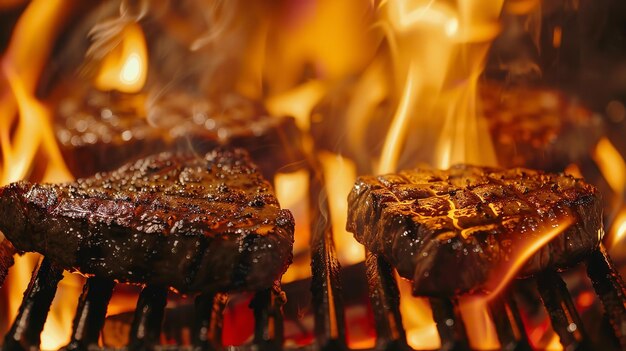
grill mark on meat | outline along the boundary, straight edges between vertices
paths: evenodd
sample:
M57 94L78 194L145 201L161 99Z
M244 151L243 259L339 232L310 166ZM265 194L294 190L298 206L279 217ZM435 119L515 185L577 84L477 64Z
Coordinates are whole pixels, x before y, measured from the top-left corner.
M575 263L598 245L602 235L600 199L596 189L580 180L560 174L550 174L524 169L505 170L461 165L447 170L418 169L388 175L359 177L349 197L348 230L354 233L356 239L372 252L385 257L403 277L413 280L414 293L421 295L452 295L482 288L493 268L508 262L516 244L542 234L539 229L543 224L555 225L564 217L573 217L576 223L532 256L520 271L522 276L530 275L547 267L564 268Z
M270 185L251 162L246 152L240 149L216 149L203 157L187 154L162 153L127 165L114 172L100 174L70 183L54 185L42 185L19 182L0 189L0 228L19 250L39 252L66 268L90 275L94 274L133 283L167 284L180 291L209 291L256 290L270 287L284 272L291 261L294 224L290 211L281 210Z

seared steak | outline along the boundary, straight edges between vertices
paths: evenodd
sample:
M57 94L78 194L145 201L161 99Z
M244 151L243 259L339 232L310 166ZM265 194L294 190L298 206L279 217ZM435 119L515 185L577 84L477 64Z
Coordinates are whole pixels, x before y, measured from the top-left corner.
M491 83L486 83L481 88L483 114L487 119L499 164L505 167L526 167L545 170L561 171L570 163L585 161L602 134L603 126L601 118L575 100L557 91L536 87L506 87Z
M140 95L128 97L77 87L73 90L61 87L57 93L63 96L51 100L56 101L55 131L65 160L72 173L78 177L86 177L102 171L111 171L130 161L162 151L191 151L202 154L218 146L226 146L246 148L267 178L271 177L276 171L303 159L300 133L292 117L272 116L259 104L236 94L225 94L209 98L188 93L169 93L159 100L147 102L145 96Z
M354 233L357 240L373 253L384 256L398 271L402 277L412 280L414 293L418 295L451 295L481 289L495 269L508 264L520 243L537 238L544 233L540 228L556 224L568 217L575 221L568 229L539 250L526 262L520 272L522 276L530 275L547 267L564 268L575 263L597 247L603 235L599 194L594 187L567 175L544 173L520 168L507 170L460 165L446 170L419 169L386 175L360 177L349 196L348 230Z
M128 164L116 171L69 183L56 185L19 182L0 189L0 229L19 251L37 251L65 268L128 282L168 285L180 291L212 291L255 290L268 287L283 274L291 260L294 226L294 219L289 211L281 210L269 184L243 150L218 149L204 155L162 153Z

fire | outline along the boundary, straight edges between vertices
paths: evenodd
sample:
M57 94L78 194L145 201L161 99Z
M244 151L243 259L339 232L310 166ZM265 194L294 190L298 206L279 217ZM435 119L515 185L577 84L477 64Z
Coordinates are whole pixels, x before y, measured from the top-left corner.
M306 278L310 276L310 256L308 251L310 235L310 227L304 224L309 222L309 210L308 201L309 175L308 170L304 169L289 173L280 173L275 176L274 182L276 195L280 203L283 208L289 208L292 213L299 223L304 223L296 225L294 236L294 261L282 278L283 283L287 283L293 281Z
M620 153L610 141L604 136L598 143L592 155L602 174L615 194L622 195L624 191L624 187L626 180L626 163Z
M314 106L321 98L326 91L325 85L321 82L317 80L313 80L286 92L270 97L266 102L268 110L274 115L288 115L294 117L299 127L303 130L309 130L310 124L309 117Z
M607 238L605 240L609 248L614 249L622 240L626 231L626 207L624 207L624 193L626 181L626 162L620 153L607 137L603 137L599 141L594 150L592 156L602 175L615 195L614 201L612 205L618 212L611 223ZM616 254L621 255L623 250L617 250Z
M502 349L498 339L494 324L489 313L487 305L482 303L476 303L472 297L468 297L460 300L460 304L459 306L466 328L470 345L472 349L479 350L491 350Z
M349 232L346 231L347 213L348 212L346 200L356 177L356 169L354 163L347 159L339 155L335 155L328 153L321 153L320 158L326 179L331 180L326 184L328 193L333 195L329 199L333 232L339 260L342 265L349 265L364 261L365 253L363 246L358 243ZM335 177L338 173L342 177Z
M61 28L68 11L65 1L59 0L36 0L29 5L17 25L8 48L1 60L0 78L7 82L7 89L0 92L0 142L2 149L2 161L0 165L0 184L4 185L22 179L30 178L36 162L45 164L43 174L37 175L42 181L53 182L71 180L72 176L66 167L56 143L51 124L51 116L46 106L34 96L36 86L57 34ZM80 290L80 277L67 275L60 285L42 334L42 349L57 349L69 340L69 335L74 306L66 301L77 301ZM38 255L30 254L17 259L5 284L11 320L15 318L22 295L27 285L33 268L38 259Z
M610 249L615 247L623 240L626 235L626 208L622 208L613 221L613 223L610 227L608 239L609 240L608 245Z
M510 258L510 263L497 270L490 276L486 286L489 293L483 296L471 296L462 301L461 308L464 320L465 320L471 345L474 349L496 349L500 347L493 323L488 314L488 304L492 299L500 294L517 275L519 271L528 260L533 255L553 239L565 231L574 223L574 219L569 216L556 223L543 223L538 229L539 235L535 238L529 239L516 244L516 249Z
M383 156L378 169L380 173L394 170L402 153L416 154L415 162L427 162L441 168L446 168L452 164L461 162L494 166L496 160L484 119L480 114L477 92L478 80L483 68L486 55L491 42L499 32L499 15L504 1L480 1L458 0L455 7L446 1L422 1L390 0L383 3L384 23L394 64L396 80L401 87L400 100L384 145ZM417 152L428 145L436 145L427 156ZM409 131L412 136L407 140Z
M406 330L407 342L415 350L438 349L441 347L441 341L438 333L436 324L433 319L431 308L427 298L412 296L412 287L410 282L401 278L396 272L396 278L400 293L400 308L403 324Z
M94 83L95 87L103 91L116 90L125 93L138 93L144 86L147 78L148 66L148 59L147 48L144 34L140 25L134 22L125 25L120 34L120 43L107 53L102 62L98 74L95 79Z
M511 280L514 279L518 272L530 257L556 237L562 233L574 223L574 219L569 216L557 223L543 223L536 231L541 233L535 238L524 241L516 244L516 251L510 260L511 262L510 266L503 267L493 276L492 276L487 284L488 290L490 291L489 298L496 296L501 293Z

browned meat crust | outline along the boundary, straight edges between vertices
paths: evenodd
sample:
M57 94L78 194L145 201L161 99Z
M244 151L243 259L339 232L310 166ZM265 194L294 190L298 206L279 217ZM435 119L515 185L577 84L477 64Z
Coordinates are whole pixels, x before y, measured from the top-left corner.
M517 244L543 235L540 226L556 224L567 216L576 220L568 229L534 254L522 268L520 275L529 275L549 267L564 268L573 264L597 247L603 235L600 198L595 188L579 179L560 174L550 174L524 169L505 170L459 165L446 170L419 169L386 175L360 177L349 196L348 230L354 233L357 240L375 254L383 255L398 271L401 276L413 281L414 293L420 295L451 295L480 289L497 267L508 264Z
M487 119L498 159L498 164L504 167L526 167L545 170L562 171L569 163L585 161L602 134L603 127L601 118L583 106L573 98L568 98L559 92L539 87L505 87L492 83L486 83L481 88L483 114Z
M294 219L289 211L281 210L270 185L250 161L246 152L240 149L218 149L203 155L162 153L128 164L116 171L61 185L15 183L0 189L0 228L18 250L39 252L65 268L115 279L125 282L163 284L181 291L212 291L255 290L268 287L283 274L292 258Z
M5 280L9 270L13 266L14 262L13 257L16 251L12 244L0 233L0 286L2 286Z
M259 104L235 94L226 94L210 98L194 96L188 93L170 93L161 100L147 102L143 96L123 96L78 87L69 94L66 87L59 89L63 96L52 100L58 100L55 122L55 130L63 155L70 170L76 177L86 177L101 171L111 171L132 160L163 151L191 151L202 154L218 146L228 146L245 148L260 167L266 177L270 177L277 171L303 159L300 132L292 117L272 116Z

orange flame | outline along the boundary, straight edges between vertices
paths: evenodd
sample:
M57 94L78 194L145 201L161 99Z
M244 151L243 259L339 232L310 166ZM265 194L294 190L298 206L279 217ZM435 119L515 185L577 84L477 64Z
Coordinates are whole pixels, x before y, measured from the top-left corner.
M412 348L417 350L424 349L439 349L441 346L441 342L435 321L434 321L430 304L427 298L412 296L412 286L410 282L402 278L396 273L396 278L400 293L400 310L404 327L406 331L407 342Z
M531 257L553 239L565 231L574 223L574 219L569 216L557 223L551 224L545 223L537 230L542 233L536 238L522 242L516 245L519 249L514 252L509 264L496 271L485 285L490 292L486 295L469 297L462 301L461 308L466 325L468 326L468 334L472 348L477 349L496 349L500 347L492 320L488 317L488 303L494 298L500 294L517 275L519 271L528 260Z
M485 121L479 113L477 90L478 79L482 71L487 51L492 40L499 31L499 16L503 1L483 1L459 0L454 7L449 2L433 0L414 1L402 0L387 0L382 7L386 15L383 25L386 31L394 62L397 82L403 86L399 104L386 139L379 169L380 173L394 171L402 151L417 146L409 144L435 145L431 159L416 159L415 162L428 162L440 168L447 168L452 164L461 162L490 165L495 165L495 156ZM409 131L412 137L403 149Z
M619 211L611 224L605 241L610 250L614 251L623 239L626 232L626 207L623 206L626 181L626 162L621 154L608 138L604 137L599 140L594 150L592 156L602 175L615 195L613 206ZM623 250L618 250L615 252L618 256L623 254Z
M595 161L612 190L619 196L623 195L626 178L626 163L620 153L610 141L610 140L603 136L598 143L592 155Z
M310 219L309 214L308 190L309 186L309 175L308 170L304 169L289 173L280 173L275 176L274 182L276 195L282 207L290 210L296 219L298 224L295 229L293 250L294 254L294 260L282 278L282 282L285 283L307 278L311 275L310 268L310 255L308 255L310 234L310 227L303 223L309 223Z
M98 74L93 84L99 89L106 91L111 90L115 90L126 93L138 93L144 86L147 78L148 64L148 57L145 37L141 26L134 22L126 24L121 34L121 42L110 52L104 57Z
M517 251L512 258L510 266L505 267L491 277L487 285L490 292L488 298L490 299L498 295L516 275L530 257L556 237L565 231L574 223L574 219L569 216L557 223L553 224L545 224L536 231L542 233L535 239L517 244Z
M328 181L326 185L328 194L335 194L329 200L333 232L339 260L342 265L351 265L363 261L365 257L365 252L363 246L357 242L351 234L346 231L347 213L348 212L346 200L356 177L356 168L353 162L339 155L335 155L328 153L320 153L320 159L325 177ZM338 174L343 176L337 178Z
M608 248L612 250L618 246L626 236L626 208L622 208L617 215L613 221L609 231L608 242ZM619 250L620 255L623 250Z
M0 74L7 83L7 90L0 92L0 144L2 148L2 161L0 165L0 184L5 184L29 177L35 163L44 162L45 166L42 180L48 182L66 181L73 179L63 160L54 137L49 110L34 95L35 88L52 46L69 8L68 3L62 0L35 0L28 6L17 25L7 51L1 60ZM45 349L57 349L69 340L69 335L74 306L66 301L77 301L80 290L80 277L66 275L67 279L63 280L60 284L41 338L41 347ZM9 317L12 321L17 313L18 305L29 280L30 274L38 259L38 255L29 254L17 259L5 284L9 298Z

